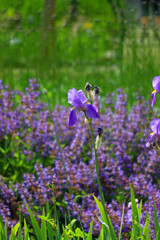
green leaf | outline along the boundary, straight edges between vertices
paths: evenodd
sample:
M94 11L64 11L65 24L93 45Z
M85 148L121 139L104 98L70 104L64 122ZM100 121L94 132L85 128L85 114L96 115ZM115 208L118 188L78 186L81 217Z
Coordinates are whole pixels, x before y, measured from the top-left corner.
M0 152L1 150L2 154L5 154L7 152L2 148L0 146Z
M102 229L99 236L98 240L103 240L103 234L104 236L103 231L103 227Z
M142 201L141 199L138 211L139 219L140 221L141 217L141 213L142 205Z
M155 230L156 234L159 230L159 223L157 213L157 211L156 206L154 201L154 218Z
M4 228L1 216L0 217L0 240L7 240L7 237L5 231L6 225L6 221L5 224L5 228Z
M16 239L16 235L19 227L20 225L20 223L17 223L14 228L11 229L11 234L9 239L12 240Z
M125 203L124 202L123 207L122 215L121 222L119 232L119 240L121 240L121 234L123 222L124 214Z
M87 238L85 239L88 240L92 240L92 231L93 225L93 221L91 221L90 226L90 227Z
M43 240L47 240L47 236L46 227L46 221L47 220L43 219L41 221L41 232ZM43 215L45 218L45 211L43 207Z
M18 234L18 240L23 240L22 234L21 229L22 231L21 226L21 225L20 223Z
M143 232L142 240L144 240L149 239L150 225L148 213L146 213L146 220Z
M37 238L37 240L43 240L41 232L41 230L38 223L35 218L32 212L26 202L26 206L30 216L32 224L34 228Z
M132 188L131 184L130 186L131 195L132 209L132 218L134 215L134 221L138 222L139 224L140 222L138 210L137 204L136 203L134 194Z
M104 222L103 221L102 219L101 219L97 216L98 219L101 223L103 227L103 239L108 240L110 240L110 233L108 225Z
M56 216L57 224L56 238L56 240L60 240L61 239L61 235L59 222L59 218L57 210L55 200L54 202L55 216Z
M133 229L132 234L133 238L137 239L141 237L141 232L140 227L141 229L140 222L138 208L136 203L134 194L132 188L131 183L130 185L131 198L132 206L132 225Z
M4 234L5 232L5 239L7 239L7 219L5 222Z
M109 232L111 240L117 240L117 238L112 224L110 219L108 215L105 211L102 205L96 197L94 195L94 198L101 214L102 220L109 228Z
M50 222L47 221L47 225L48 235L49 240L53 240L53 236L55 235L54 232L53 228ZM48 200L47 202L46 211L48 218L51 218L50 208L49 207ZM55 228L56 230L56 225Z
M67 232L63 226L63 232L64 240L69 240L69 235L68 237Z
M25 218L24 221L24 234L25 240L29 240L29 232L26 222Z
M82 238L83 238L83 230L82 232L80 228L76 228L75 232L75 236L79 238L79 237Z
M159 229L156 234L156 239L154 240L159 240L160 238L160 229Z
M4 167L4 171L6 171L9 166L9 163L6 163Z

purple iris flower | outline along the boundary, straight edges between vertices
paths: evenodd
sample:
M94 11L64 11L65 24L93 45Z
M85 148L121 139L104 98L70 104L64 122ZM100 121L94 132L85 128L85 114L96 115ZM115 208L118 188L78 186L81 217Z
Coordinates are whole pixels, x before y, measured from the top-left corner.
M77 120L76 111L79 110L84 112L86 117L89 118L99 118L99 116L97 112L94 107L90 104L89 104L87 99L84 94L82 90L77 91L75 88L68 90L68 103L70 103L73 107L73 108L70 113L69 120L69 126L73 126L76 122Z
M152 93L152 101L151 106L153 107L154 104L156 100L156 94L157 92L160 93L160 76L157 76L153 78L152 85L154 89L154 91Z
M150 135L149 141L147 142L146 146L149 147L151 142L155 136L160 137L160 119L156 119L152 121L150 125L152 132Z

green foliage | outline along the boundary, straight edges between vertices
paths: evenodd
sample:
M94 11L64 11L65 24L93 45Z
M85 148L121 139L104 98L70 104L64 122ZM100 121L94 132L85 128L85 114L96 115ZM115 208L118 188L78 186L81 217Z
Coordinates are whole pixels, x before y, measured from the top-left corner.
M94 198L98 207L99 210L101 214L102 219L101 221L104 227L104 234L106 234L106 239L111 240L115 240L117 239L116 236L113 226L110 219L108 215L105 214L105 211L102 205L96 197L94 195Z
M3 225L2 219L0 216L0 240L7 240L7 225L5 222L5 228Z
M121 239L122 225L123 225L124 211L125 205L124 203L123 208L122 215L120 228L119 231L119 240Z
M85 233L83 229L82 230L78 227L76 227L76 219L71 220L68 225L62 226L62 232L60 226L57 210L55 204L56 218L54 219L51 218L51 214L50 207L47 201L46 210L43 207L42 216L38 215L38 218L41 219L41 224L37 221L28 205L26 204L30 217L32 223L29 228L27 223L24 218L24 233L22 236L21 221L11 228L11 232L8 240L69 240L71 239L76 240L84 239L82 240L92 240L93 221L91 221L90 226L89 232ZM146 240L151 240L150 231L150 222L148 213L146 213L146 221L143 229L140 224L141 215L142 201L140 203L139 208L136 203L135 198L132 187L130 184L131 197L132 209L132 231L130 240L139 240L137 239ZM108 215L105 214L103 207L99 200L94 196L97 205L102 218L100 218L97 216L102 225L102 228L99 235L98 240L118 240L115 233L114 228ZM0 240L7 240L8 235L7 230L7 221L4 226L0 216ZM159 240L160 234L160 229L158 221L157 212L155 204L154 205L154 216L156 237L155 240ZM123 206L122 219L119 234L119 240L121 239L121 233L124 214L124 208ZM34 233L32 230L33 227Z
M150 239L150 225L149 227L150 222L148 213L146 211L146 220L145 225L143 231L142 238L140 239L145 240L145 239L148 240Z
M130 184L131 197L132 209L132 227L133 229L131 235L131 240L139 239L144 240L146 239L147 240L151 239L150 234L150 225L149 216L147 212L146 213L146 221L143 229L140 223L141 215L142 201L141 201L138 209L138 205L136 203L135 198L132 187Z
M11 136L5 136L5 138L4 140L0 142L0 164L2 167L1 174L6 177L6 181L7 179L13 182L19 181L21 180L24 173L25 172L29 172L31 168L31 165L33 168L34 164L35 163L33 163L29 165L23 152L23 151L20 150L22 145L27 149L28 149L31 147L25 143L21 140L19 136L15 136L17 137L11 139ZM15 154L11 154L12 151Z
M28 210L31 220L33 227L35 231L36 236L38 240L43 240L43 237L45 237L46 233L42 232L42 230L39 225L33 214L31 210L27 204L26 202L26 206ZM42 221L43 223L43 220Z
M141 234L140 217L140 213L141 211L142 210L138 209L138 207L136 203L134 194L132 188L131 184L130 187L131 195L132 211L132 224L133 228L132 235L132 239L136 239L137 236L137 239L140 238Z
M155 226L156 238L155 240L156 240L160 239L160 228L158 219L156 207L155 202L154 203L154 222Z
M20 225L20 223L18 223L14 226L15 227L11 229L11 234L9 240L16 240L16 235L18 231L18 229ZM19 237L18 236L18 238L19 238Z

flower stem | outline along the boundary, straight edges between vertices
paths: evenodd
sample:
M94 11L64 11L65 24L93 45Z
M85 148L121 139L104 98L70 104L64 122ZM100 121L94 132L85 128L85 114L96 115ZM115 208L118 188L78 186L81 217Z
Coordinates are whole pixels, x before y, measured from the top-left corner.
M92 125L92 121L90 118L90 129L92 141L93 146L95 155L95 165L96 169L97 181L100 195L103 208L104 208L105 215L107 215L106 212L104 197L101 186L99 174L98 167L97 154L97 150L95 144L93 130Z

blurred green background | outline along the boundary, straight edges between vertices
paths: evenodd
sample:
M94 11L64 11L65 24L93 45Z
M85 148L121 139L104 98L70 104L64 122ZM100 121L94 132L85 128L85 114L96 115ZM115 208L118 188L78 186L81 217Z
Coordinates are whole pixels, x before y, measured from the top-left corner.
M49 91L49 95L53 103L67 105L67 91L73 87L82 89L87 81L94 85L99 85L103 99L107 92L114 92L117 88L121 88L127 92L130 104L134 101L137 90L148 99L152 90L152 81L153 77L160 74L160 29L154 24L154 15L150 14L149 23L147 27L142 26L140 19L141 12L140 5L140 1L136 0L127 1L123 0L35 0L0 0L0 79L14 89L24 90L28 85L28 79L35 77L40 84L41 89L45 88Z

